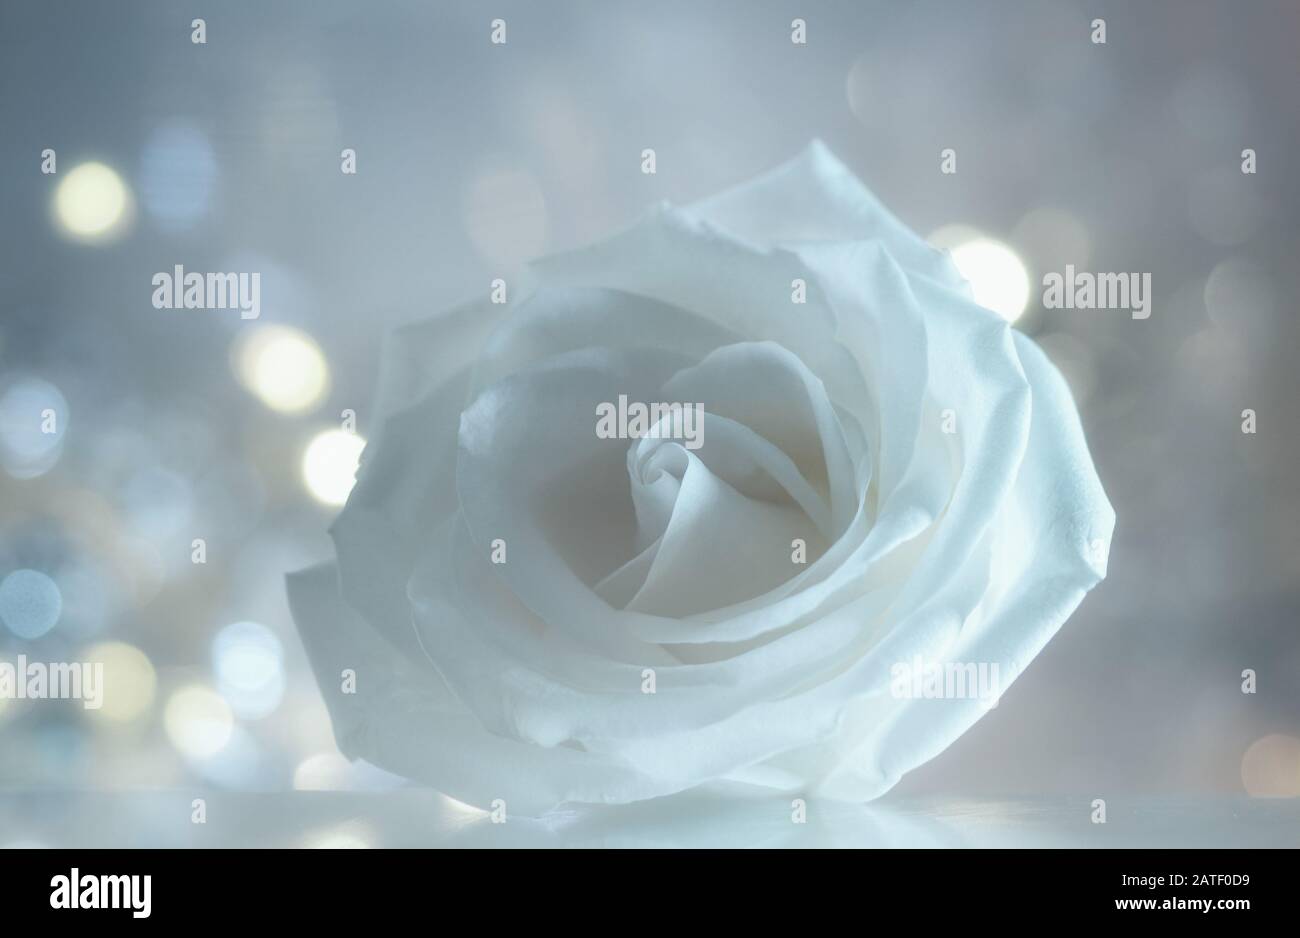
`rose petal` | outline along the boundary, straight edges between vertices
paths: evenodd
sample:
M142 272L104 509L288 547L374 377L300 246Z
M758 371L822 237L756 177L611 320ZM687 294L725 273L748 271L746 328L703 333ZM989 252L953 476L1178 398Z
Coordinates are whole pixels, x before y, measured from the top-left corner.
M329 710L340 750L351 759L362 758L391 772L432 785L459 801L486 809L501 798L511 813L537 815L566 802L622 802L640 800L662 793L659 785L615 759L564 747L546 749L487 732L480 721L460 704L433 668L394 649L340 598L334 566L322 565L290 575L287 581L291 608ZM344 668L356 672L355 694L341 693L341 676Z
M814 140L795 158L758 177L688 206L686 210L755 245L772 246L808 241L880 242L901 267L913 274L923 275L964 292L966 284L947 256L929 245L899 221L820 140Z

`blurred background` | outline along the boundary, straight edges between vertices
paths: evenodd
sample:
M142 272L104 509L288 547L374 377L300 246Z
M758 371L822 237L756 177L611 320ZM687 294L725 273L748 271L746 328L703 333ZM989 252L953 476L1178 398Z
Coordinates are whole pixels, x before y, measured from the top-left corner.
M911 227L951 250L978 293L1038 340L1069 379L1118 521L1108 576L989 715L941 757L902 780L892 798L1300 797L1300 418L1298 393L1300 7L1288 0L897 2L713 0L706 3L468 2L16 2L0 5L0 660L105 661L106 705L0 699L0 843L57 843L74 836L57 818L141 789L242 793L390 789L403 782L341 758L285 601L282 574L333 556L326 528L347 494L366 423L384 330L480 294L535 255L601 238L659 200L687 202L766 170L820 137ZM1118 311L1042 310L1041 276L1069 264L1081 271L1150 271L1154 294L1148 321ZM154 309L152 275L180 264L190 271L260 271L261 312ZM957 173L939 173L942 149L956 150ZM491 19L506 20L507 43L490 43ZM656 149L657 174L641 173L642 149ZM1244 148L1257 151L1258 173L1240 172ZM807 44L791 43L793 18L806 20ZM1242 434L1243 409L1257 411L1258 433ZM1256 671L1258 694L1242 694L1242 670ZM343 149L356 150L356 175L340 172ZM1090 41L1094 18L1106 19L1106 44ZM191 42L193 18L205 18L206 44ZM42 174L44 150L55 150L57 172ZM344 410L356 412L356 434L341 431ZM147 810L135 829L149 842Z

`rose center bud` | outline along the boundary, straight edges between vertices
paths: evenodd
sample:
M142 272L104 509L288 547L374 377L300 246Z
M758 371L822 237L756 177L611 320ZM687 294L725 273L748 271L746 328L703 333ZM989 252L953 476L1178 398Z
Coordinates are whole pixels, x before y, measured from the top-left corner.
M629 445L627 464L631 496L636 516L636 555L607 576L595 589L609 603L636 612L681 617L721 608L761 595L796 575L826 550L830 516L823 500L787 454L749 428L733 420L705 412L701 447L692 453L681 441L649 434Z

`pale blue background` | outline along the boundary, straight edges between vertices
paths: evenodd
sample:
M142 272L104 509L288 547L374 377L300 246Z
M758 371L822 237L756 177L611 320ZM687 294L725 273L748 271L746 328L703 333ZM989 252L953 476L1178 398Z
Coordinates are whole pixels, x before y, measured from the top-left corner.
M1030 309L1021 326L1042 339L1074 383L1096 464L1118 516L1109 577L992 712L946 754L902 781L897 797L1066 799L1242 795L1241 757L1261 736L1300 734L1300 504L1297 500L1297 173L1300 8L1290 2L767 2L23 3L0 6L0 385L34 376L57 385L72 412L58 465L35 480L0 479L0 571L42 569L64 587L63 617L46 637L28 642L0 627L0 656L72 657L88 641L117 638L144 649L160 676L154 712L129 730L105 732L69 705L9 707L0 728L0 841L62 842L56 800L17 801L56 790L288 791L303 760L332 750L328 723L284 603L280 573L329 556L328 512L310 500L296 475L302 444L344 408L356 409L363 434L383 329L477 294L534 249L560 249L602 236L660 198L683 202L754 175L821 136L899 216L923 234L954 221L976 225L1023 253L1035 278L1068 258L1017 233L1018 221L1043 204L1071 212L1089 235L1090 269L1152 272L1155 312L1143 323L1119 313ZM148 278L177 262L199 270L262 270L263 322L286 322L312 333L328 357L334 389L316 413L291 419L268 412L233 380L227 359L237 314L153 310ZM207 765L188 762L170 746L159 715L169 690L212 677L212 636L240 619L264 623L283 641L286 695L271 716L241 723L241 744ZM139 202L129 235L103 248L63 241L48 220L53 179L37 172L42 148L56 147L62 168L93 157L121 172ZM136 602L114 565L127 541L167 557L148 603ZM1256 272L1237 302L1206 309L1204 283L1218 263L1236 257ZM188 564L189 539L211 538L207 567ZM940 148L958 149L958 174L938 174ZM488 21L508 20L509 44L489 45ZM1257 149L1259 175L1239 175L1239 152ZM354 772L339 783L369 789L392 781ZM339 173L341 148L358 150L359 175ZM1092 17L1108 19L1108 44L1087 41ZM808 20L808 46L789 43L793 16ZM207 17L207 46L189 43L192 17ZM1258 435L1239 433L1242 408L1259 411ZM657 149L658 175L639 173L642 148ZM1240 693L1241 669L1258 671L1259 694ZM484 175L504 171L515 185L481 188Z

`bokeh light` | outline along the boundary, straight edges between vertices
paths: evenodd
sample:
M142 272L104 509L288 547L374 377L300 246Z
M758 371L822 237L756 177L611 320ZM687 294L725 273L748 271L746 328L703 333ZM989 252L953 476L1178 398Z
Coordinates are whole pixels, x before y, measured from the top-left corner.
M1228 327L1239 333L1256 333L1269 327L1277 307L1276 292L1269 272L1261 265L1247 258L1231 257L1219 262L1210 272L1203 287L1203 300L1209 318L1217 325Z
M1091 236L1082 221L1070 211L1054 206L1039 206L1026 213L1016 224L1010 239L1027 257L1030 263L1041 271L1063 271L1067 263L1079 270L1088 269L1092 255Z
M266 748L258 738L241 725L232 725L228 740L218 750L206 753L189 753L189 767L208 783L223 788L244 790L264 788L279 782L279 773L273 770Z
M149 712L155 698L157 680L154 667L143 651L125 642L112 641L95 644L84 651L85 661L102 662L104 684L102 705L99 709L85 711L92 719L101 718L116 723L128 723L136 720Z
M949 249L953 263L961 274L970 284L976 302L997 313L1009 322L1015 322L1025 311L1030 296L1030 282L1028 272L1020 256L1005 243L983 236L976 236L959 242Z
M303 331L288 326L267 324L251 328L237 340L232 351L232 365L242 384L268 408L281 413L302 413L318 405L329 388L329 372L325 357L315 340Z
M88 556L75 556L60 566L55 579L63 600L62 623L61 630L82 639L97 635L120 610L122 586L98 561Z
M311 440L304 453L302 461L302 476L308 491L321 503L333 506L344 505L355 482L355 476L365 442L359 435L339 429L332 429L320 433Z
M1300 739L1285 734L1270 734L1259 739L1249 747L1243 756L1241 766L1241 776L1244 788L1254 798L1291 798L1300 797Z
M20 569L8 574L0 583L0 617L12 633L21 638L28 639L38 638L51 630L59 619L62 609L62 598L57 584L47 575L36 570Z
M278 707L283 697L285 683L282 643L271 630L257 622L243 621L227 626L218 633L213 642L213 665L218 690L237 716L247 719L257 719L267 716Z
M223 697L210 689L200 685L189 685L177 691L168 699L164 713L164 724L169 740L179 752L196 759L206 759L221 751L231 739L234 727L232 709Z
M316 791L345 790L349 788L348 779L350 763L340 752L321 752L305 758L296 767L293 776L293 786L295 790Z
M189 527L193 511L193 495L190 483L181 475L161 466L149 465L135 470L122 487L120 499L125 519L136 533L151 542L164 542Z
M58 462L69 414L68 404L58 387L46 380L33 377L21 377L11 382L0 396L0 462L12 477L23 479L36 477L46 472Z
M374 844L374 834L363 824L355 822L307 834L304 846L313 849L370 849Z
M198 127L186 122L175 122L162 125L155 130L145 145L141 162L140 190L141 198L148 213L166 229L175 230L191 226L207 213L217 172L216 162L206 135Z
M119 232L127 219L130 207L130 194L125 183L113 169L99 162L88 162L76 166L63 177L55 190L54 209L56 219L64 231L75 238L90 241L106 240Z
M950 252L957 247L970 242L981 239L984 235L979 229L965 224L955 223L942 226L929 234L926 240L933 247L940 250Z
M131 598L137 606L145 606L158 596L168 577L168 565L155 545L141 538L123 535L116 540L115 568L121 582L131 588ZM188 554L176 551L173 559L188 558Z

